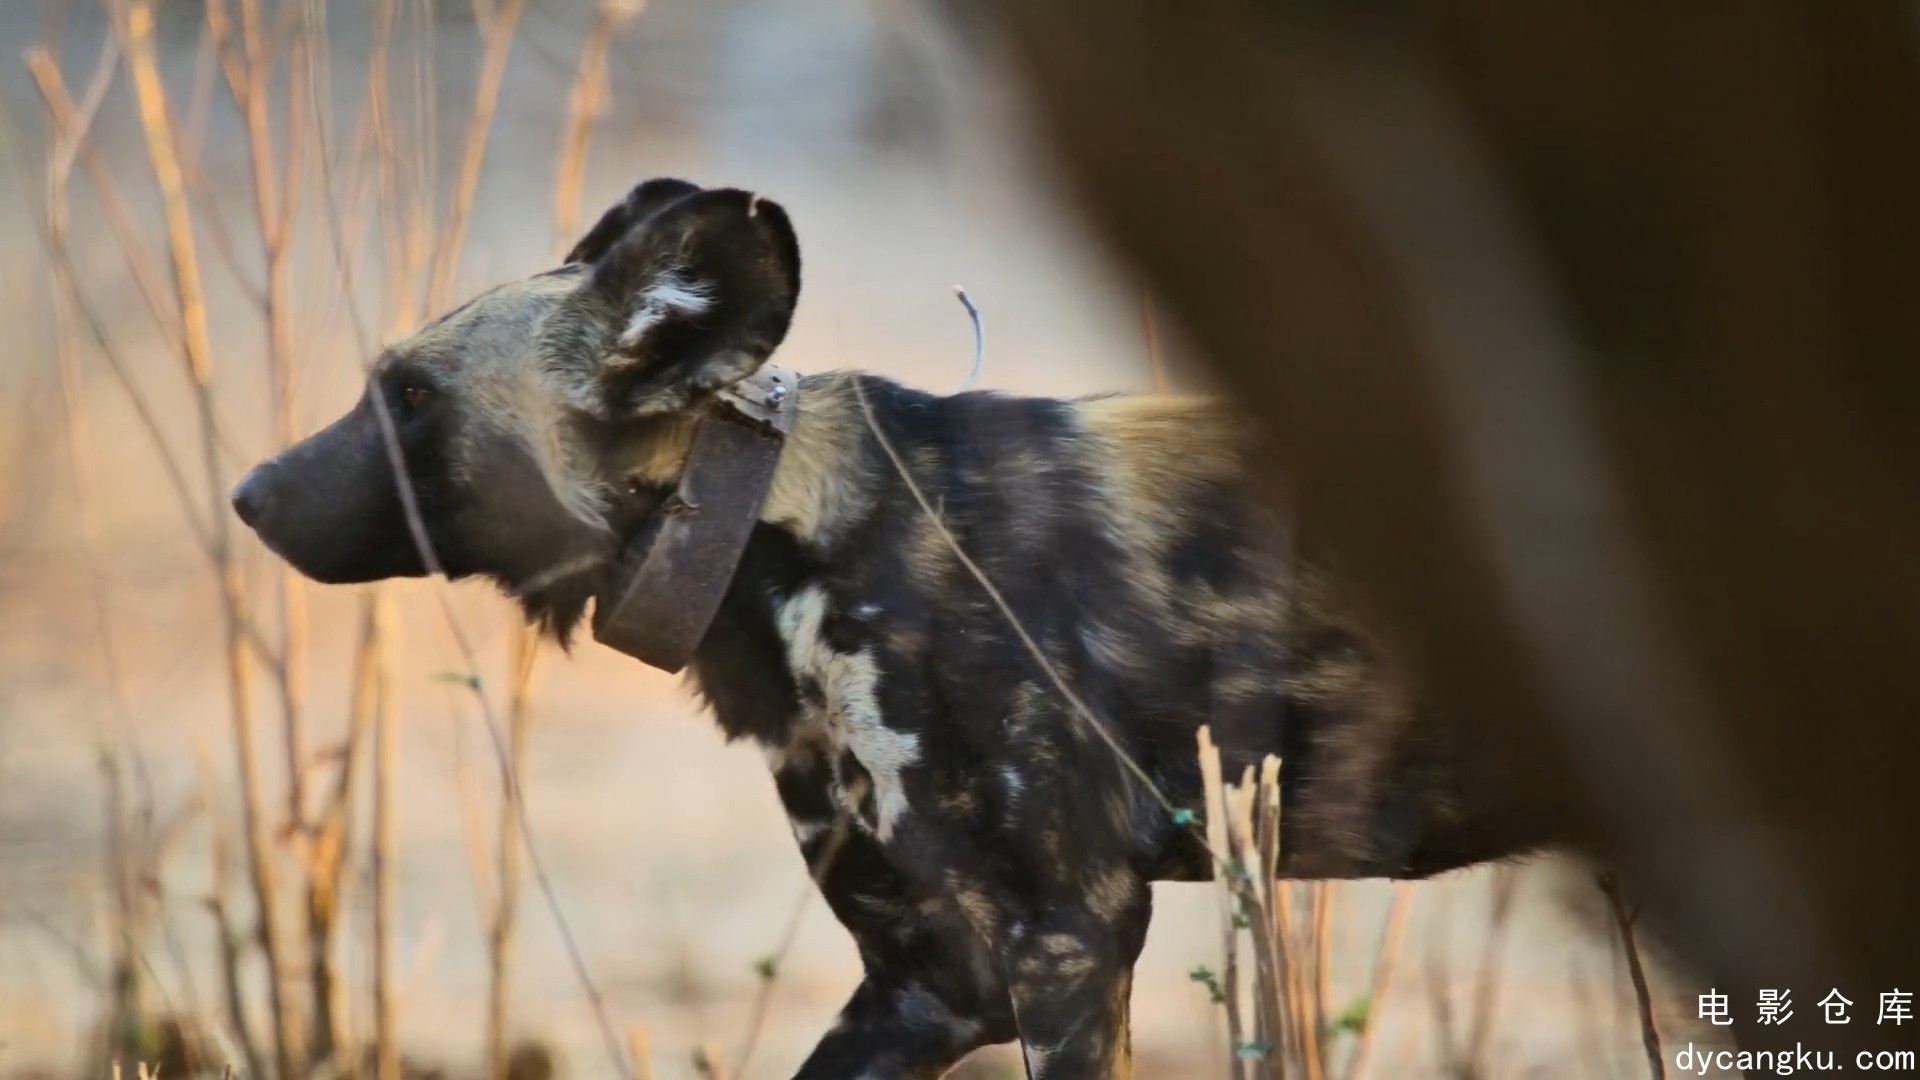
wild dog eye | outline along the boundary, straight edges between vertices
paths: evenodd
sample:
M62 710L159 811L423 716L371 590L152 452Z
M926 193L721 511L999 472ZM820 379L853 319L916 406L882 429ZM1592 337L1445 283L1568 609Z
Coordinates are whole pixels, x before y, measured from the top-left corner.
M403 407L409 411L417 410L429 402L433 396L433 391L428 387L418 384L404 384L399 391L399 399Z

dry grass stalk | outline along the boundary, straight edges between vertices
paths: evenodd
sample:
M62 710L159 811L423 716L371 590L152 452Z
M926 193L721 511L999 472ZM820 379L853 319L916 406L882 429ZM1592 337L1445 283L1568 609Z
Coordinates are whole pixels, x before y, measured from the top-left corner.
M557 171L553 227L556 256L566 251L579 230L580 198L592 122L604 109L607 79L606 56L615 32L644 8L644 0L603 0L583 45L569 96L562 148Z
M521 845L515 829L520 813L518 784L503 784L496 838L498 877L488 932L489 984L485 1040L489 1075L495 1080L505 1080L508 1063L508 1020L513 948L521 888ZM606 50L616 29L639 9L639 3L603 2L583 47L571 93L555 194L555 242L562 245L576 226L586 154L593 118L600 113L604 96ZM524 767L531 718L530 691L540 638L532 629L521 624L512 630L514 674L509 705L508 767L516 777ZM470 128L469 157L475 161L484 148L484 130L476 143ZM488 19L486 33L490 36L500 32L500 25ZM504 63L507 38L498 46ZM463 175L467 201L472 196ZM517 9L506 16L517 18Z
M267 358L275 448L289 446L296 440L294 387L296 356L290 285L291 228L303 167L305 114L291 88L299 83L306 53L302 36L294 36L287 99L284 162L277 162L274 136L269 118L271 77L276 55L266 47L257 0L240 0L242 44L235 42L223 0L206 0L206 24L209 39L224 71L231 100L242 117L251 168L256 233L261 249L266 282L258 297L267 330ZM301 712L307 632L305 586L297 571L282 563L277 574L281 622L280 681L288 829L305 828L304 766L305 742Z
M735 1062L733 1072L744 1076L758 1044L776 985L785 969L785 961L797 941L802 917L814 896L818 895L852 828L851 807L860 805L867 795L866 779L855 777L849 783L826 841L809 869L809 884L796 900L775 950L759 962L760 983Z
M300 1074L301 1038L286 979L288 960L277 925L278 906L250 699L250 666L242 624L247 605L240 565L232 557L214 404L214 371L207 329L207 313L181 169L175 154L176 137L155 55L151 0L115 2L115 21L135 89L135 97L153 175L159 188L183 336L182 348L194 394L210 508L209 534L215 551L226 624L228 681L248 859L258 913L258 936L267 966L278 1073L286 1078Z
M1289 945L1279 931L1278 909L1286 903L1289 883L1282 880L1281 814L1282 808L1280 781L1281 760L1276 755L1268 755L1262 760L1254 825L1255 835L1259 839L1261 878L1265 903L1258 923L1253 927L1255 939L1271 957L1265 966L1274 985L1265 995L1271 1000L1282 994L1294 963ZM1298 1057L1301 1032L1281 1002L1274 1010L1269 1024L1277 1029L1272 1052L1283 1061L1288 1054Z
M389 323L394 333L409 329L418 316L416 278L430 251L432 271L425 300L430 311L444 306L458 263L508 53L523 1L511 0L494 12L475 5L486 49L480 81L471 108L464 149L447 225L429 245L423 200L410 198L399 167L398 136L385 69L388 31L392 28L393 0L384 0L376 9L377 32L373 68L369 76L369 107L381 164L381 210L386 241L388 294L400 296ZM535 845L509 751L487 694L475 674L468 682L493 744L528 865L559 930L568 960L590 1004L611 1063L621 1075L632 1075L623 1043L609 1017L603 997L593 979ZM402 508L415 544L432 576L439 577L438 562L408 483L400 483ZM414 104L422 111L417 121L420 131L431 132L433 103L426 69L432 50L416 48ZM479 671L475 651L442 590L436 595L447 630L469 673ZM404 479L406 467L384 399L374 396L375 412L395 477ZM414 162L419 182L410 191L417 195L429 190L431 139L417 138L409 143L420 151ZM420 23L430 33L431 21L423 18Z
M729 1074L716 1047L710 1043L703 1043L695 1049L692 1055L692 1064L696 1074L708 1080L727 1080Z
M61 150L50 158L49 175L65 177L68 162L74 154L85 169L106 221L126 258L126 264L140 294L161 333L171 347L177 348L185 333L179 322L179 309L169 298L171 292L146 246L108 166L92 141L84 136L93 110L76 104L69 95L55 60L46 49L37 47L26 50L23 58L44 104ZM117 38L108 37L109 47L117 47Z
M373 598L362 597L359 640L354 665L354 685L346 736L338 751L340 759L332 787L305 852L305 865L308 881L308 974L313 1014L313 1064L338 1063L353 1045L346 1031L345 984L336 971L336 936L351 838L350 833L362 747L367 743L379 706L378 670L380 642Z
M1612 873L1602 873L1597 880L1620 934L1634 993L1641 1034L1650 1076L1655 1080L1664 1080L1666 1073L1661 1041L1653 1012L1650 988L1636 941L1635 918L1628 910L1617 879Z
M230 842L217 814L209 812L209 819L212 884L206 903L216 928L226 1019L233 1041L239 1048L249 1076L266 1077L263 1060L247 1014L241 972L243 939L234 927L226 906L229 889ZM214 807L212 755L204 743L196 743L196 756L202 796L209 808Z
M153 315L168 348L184 350L178 302L166 298L172 291L152 268L152 259L88 133L92 117L107 86L97 79L87 92L87 101L76 105L47 49L29 49L24 57L56 134L56 150L50 157L49 176L60 178L62 201L68 171L75 158L85 166L122 255ZM192 509L198 500L183 464L166 437L153 407L105 329L106 325L80 287L80 277L67 246L64 213L49 222L40 237L54 277L54 293L78 318L125 393L174 493L196 544L219 573L224 556L213 528ZM242 636L279 677L276 653L254 623L248 610L227 613L238 620ZM214 416L212 438L218 446L225 439ZM115 48L103 47L103 56L119 55ZM152 275L152 286L143 284Z
M1234 929L1245 929L1253 961L1252 990L1254 1008L1252 1039L1234 1049L1247 1063L1248 1071L1259 1080L1275 1080L1284 1074L1284 1046L1286 1034L1276 945L1269 912L1275 889L1270 867L1262 856L1265 846L1257 831L1255 807L1259 794L1252 765L1244 768L1240 783L1226 787L1227 824L1233 855L1233 871L1227 878L1235 908Z
M1510 864L1499 864L1493 871L1492 894L1488 926L1477 976L1474 995L1474 1014L1469 1031L1466 1066L1471 1075L1485 1075L1493 1022L1496 1015L1499 991L1504 970L1504 944L1510 928L1513 903L1518 881L1518 869Z
M1395 881L1386 917L1381 944L1374 963L1366 1000L1366 1014L1347 1064L1346 1080L1363 1080L1367 1073L1376 1039L1377 1021L1391 985L1404 937L1404 932L1413 892L1412 882Z
M377 1080L399 1080L399 1065L393 947L394 911L394 872L398 847L394 785L399 749L399 730L397 672L400 668L399 639L395 625L397 617L391 588L374 589L373 624L375 637L374 716L374 796L371 862L374 903L373 923L374 955L372 990L375 1034L375 1067Z
M633 1080L655 1080L651 1064L651 1052L649 1034L644 1026L636 1024L628 1027L627 1038L628 1051L633 1067Z
M509 1054L508 1033L513 950L522 884L522 849L516 827L521 812L519 784L503 784L496 830L498 874L487 940L489 979L486 1028L486 1055L492 1080L506 1080ZM513 674L508 713L508 766L516 777L523 773L531 724L531 689L540 643L538 631L521 624L513 629L510 663Z
M1240 1080L1246 1075L1245 1061L1239 1055L1243 1034L1238 967L1238 929L1236 925L1234 863L1229 859L1225 866L1216 867L1215 880L1222 925L1222 968L1218 978L1218 994L1224 1009L1229 1047L1228 1076ZM1203 789L1205 833L1208 846L1216 852L1231 852L1228 828L1229 814L1218 748L1212 739L1210 726L1202 726L1197 734L1198 750Z
M435 311L447 303L462 254L474 198L493 123L494 113L524 0L502 0L498 8L487 14L476 1L475 14L481 26L484 51L477 85L468 119L465 144L446 221L439 235L427 291L427 306Z
M147 871L144 856L138 869L133 858L124 766L119 746L132 732L132 710L117 661L106 573L99 557L86 449L90 441L90 426L81 381L73 300L61 289L54 290L58 362L72 494L79 523L82 557L87 566L103 680L113 698L116 729L95 725L96 763L101 772L105 834L103 878L108 882L113 916L112 953L109 965L110 999L106 1027L110 1051L131 1044L144 1013L139 958L146 916L140 883ZM66 249L68 208L67 185L78 145L104 97L117 65L109 36L81 106L68 124L58 124L49 154L46 200L47 232L53 246ZM51 75L58 89L58 70ZM37 58L48 63L46 52Z
M1326 1070L1326 1045L1325 1034L1328 1030L1331 994L1331 976L1332 884L1324 880L1305 883L1311 935L1304 950L1304 973L1300 981L1308 990L1304 1007L1307 1017L1301 1028L1301 1052L1308 1080L1323 1080Z

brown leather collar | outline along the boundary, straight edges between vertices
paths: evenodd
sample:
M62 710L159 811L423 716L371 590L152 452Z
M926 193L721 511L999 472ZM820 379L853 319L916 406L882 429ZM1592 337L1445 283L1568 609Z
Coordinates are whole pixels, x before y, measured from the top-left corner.
M732 579L769 490L784 443L794 424L799 379L790 371L768 363L754 375L715 395L697 426L688 460L678 485L629 542L610 586L597 597L592 628L597 641L659 669L677 673L687 664L705 634Z

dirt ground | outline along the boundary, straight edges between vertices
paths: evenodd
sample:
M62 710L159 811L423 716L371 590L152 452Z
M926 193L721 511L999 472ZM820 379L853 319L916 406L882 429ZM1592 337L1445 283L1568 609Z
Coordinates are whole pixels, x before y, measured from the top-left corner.
M933 388L958 386L971 360L971 331L950 290L963 283L986 313L985 386L1046 394L1147 388L1150 378L1138 291L1102 259L1052 192L991 72L930 21L862 0L657 0L620 38L610 108L595 132L584 200L591 213L641 178L666 174L752 187L786 203L801 233L805 281L797 324L780 360L802 371L858 366ZM0 354L0 493L0 944L0 1069L73 1062L98 1014L105 899L96 745L104 737L137 751L156 806L169 815L202 792L197 760L214 764L213 803L185 822L164 866L165 928L150 957L166 1002L183 1009L215 1008L207 821L236 813L213 581L120 388L95 356L85 358L87 506L66 455L43 260L27 224L38 189L0 200L0 294L13 346ZM537 841L560 905L617 1022L648 1027L660 1077L686 1076L692 1045L738 1046L758 987L755 965L799 918L749 1077L784 1076L805 1054L859 976L851 945L809 889L759 754L724 742L678 681L591 645L542 656L526 790ZM1522 869L1511 925L1490 939L1488 870L1419 886L1396 981L1380 1008L1376 1076L1441 1075L1487 1000L1484 1065L1491 1076L1641 1076L1645 1068L1625 973L1580 875L1547 861ZM407 1052L467 1069L477 1062L487 972L468 831L477 806L489 824L498 787L491 746L471 697L439 676L465 667L448 634L442 596L485 660L488 692L500 699L511 611L484 586L405 585L399 884L400 1018ZM503 95L461 280L473 288L548 264L556 123L590 5L532 4ZM1187 972L1219 954L1214 897L1202 886L1162 886L1133 1004L1142 1076L1217 1075L1224 1053L1219 1016ZM515 994L518 1031L557 1043L578 1077L611 1074L549 912L529 885ZM176 359L157 350L108 236L88 214L75 236L83 269L148 394L182 444L187 410ZM239 304L231 278L216 275L213 298L231 476L265 446L257 325ZM313 589L308 717L315 746L339 735L346 710L356 602L350 589ZM360 364L338 305L316 301L303 315L301 413L310 428L351 401ZM1334 1002L1364 994L1390 888L1362 882L1337 891ZM138 134L123 100L111 98L100 122L100 142L147 213ZM245 206L245 152L219 116L205 145L210 183ZM450 103L469 90L471 39L449 7L436 80ZM33 148L39 104L16 65L0 74L0 97ZM169 77L192 81L192 13L162 23ZM1668 1039L1690 1038L1687 989L1656 971ZM349 975L365 979L363 880L349 894ZM79 83L98 40L75 15L63 59ZM0 10L0 40L35 40L34 4ZM337 84L352 85L356 25L335 22ZM298 291L320 298L324 263L309 261ZM271 567L256 545L245 553L263 596Z

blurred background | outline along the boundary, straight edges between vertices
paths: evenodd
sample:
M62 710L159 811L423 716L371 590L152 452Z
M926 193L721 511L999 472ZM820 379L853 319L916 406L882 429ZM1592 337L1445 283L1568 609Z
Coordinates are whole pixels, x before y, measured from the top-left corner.
M951 289L965 285L987 326L983 386L1046 394L1191 388L1176 342L1063 209L996 66L918 5L884 0L665 0L603 7L587 0L17 2L0 5L6 197L0 204L7 348L0 352L0 988L0 1075L106 1076L112 1059L274 1071L276 1032L290 1025L349 1072L381 1041L422 1074L495 1075L622 1075L605 1032L662 1078L699 1074L783 1077L801 1061L859 978L853 947L812 891L758 752L724 743L680 681L588 643L568 655L528 644L507 604L485 586L410 583L372 591L303 587L225 520L224 491L249 463L344 410L378 344L483 287L541 269L637 180L661 175L757 189L787 205L802 236L804 296L781 362L804 372L856 366L932 389L958 388L972 360L972 330ZM1336 1075L1636 1076L1646 1069L1626 960L1589 873L1548 859L1409 886L1351 882L1303 892ZM1222 1075L1233 1052L1198 967L1221 964L1217 897L1203 885L1164 885L1133 998L1137 1069L1142 1076ZM1648 956L1657 1019L1670 1044L1700 1038L1692 988ZM493 734L518 762L526 815L566 935L521 854ZM979 1075L1020 1075L1017 1055L1002 1047L963 1066ZM269 893L277 953L271 965L252 928ZM181 1063L169 1027L194 1045Z

